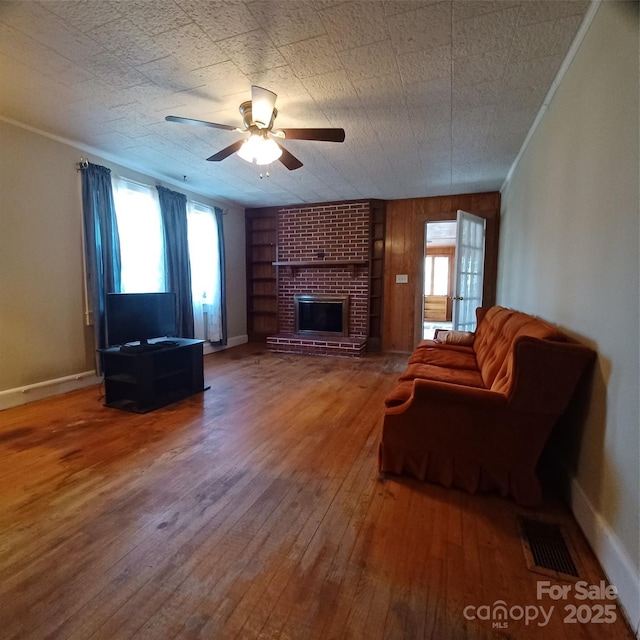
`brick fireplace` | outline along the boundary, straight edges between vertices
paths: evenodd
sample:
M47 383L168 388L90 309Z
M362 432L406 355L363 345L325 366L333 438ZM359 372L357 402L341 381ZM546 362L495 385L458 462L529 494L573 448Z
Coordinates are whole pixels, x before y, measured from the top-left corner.
M369 282L370 202L349 202L285 208L278 212L278 254L276 263L278 271L278 334L266 337L270 350L292 353L308 353L318 355L360 356L366 349L368 326ZM295 307L294 300L295 296L345 297L349 300L344 335L336 336L295 331Z

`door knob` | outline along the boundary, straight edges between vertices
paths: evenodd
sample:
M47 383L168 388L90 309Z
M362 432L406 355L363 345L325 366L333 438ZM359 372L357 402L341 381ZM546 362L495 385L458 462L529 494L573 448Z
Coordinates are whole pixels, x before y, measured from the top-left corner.
M465 299L461 296L454 296L453 299L456 300L462 300Z

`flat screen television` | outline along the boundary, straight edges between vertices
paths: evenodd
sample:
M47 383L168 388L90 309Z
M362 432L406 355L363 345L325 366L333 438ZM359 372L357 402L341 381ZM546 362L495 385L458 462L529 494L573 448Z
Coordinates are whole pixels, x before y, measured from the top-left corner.
M139 342L146 345L151 338L176 336L177 330L177 310L175 293L115 293L107 294L106 309L107 345L112 346L122 345L133 342Z

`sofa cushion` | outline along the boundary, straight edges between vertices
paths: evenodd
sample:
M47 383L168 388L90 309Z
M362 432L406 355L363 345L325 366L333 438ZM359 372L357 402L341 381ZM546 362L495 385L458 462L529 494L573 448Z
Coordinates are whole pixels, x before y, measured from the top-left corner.
M427 364L435 366L457 369L478 370L475 352L470 347L467 351L458 350L444 349L436 347L418 347L412 354L409 359L408 364Z
M462 385L470 387L484 388L484 384L480 373L476 370L457 369L441 367L428 364L410 364L404 373L399 378L400 381L412 380L416 378L421 378L436 381Z
M416 347L416 349L429 348L436 348L446 350L457 351L461 351L467 353L474 350L472 346L451 344L438 342L434 340L429 340L425 339L425 340L420 341Z
M500 339L503 326L514 312L505 308L496 306L489 309L476 330L476 337L473 347L482 376L487 387L491 386L505 358L509 346L506 342Z

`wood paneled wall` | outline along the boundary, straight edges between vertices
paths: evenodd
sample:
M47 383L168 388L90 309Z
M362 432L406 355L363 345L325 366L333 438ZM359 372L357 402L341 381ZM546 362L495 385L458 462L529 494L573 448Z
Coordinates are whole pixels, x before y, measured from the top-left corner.
M483 306L495 304L500 202L500 192L394 200L387 202L385 254L385 285L383 350L411 352L421 338L422 290L425 222L436 221L456 219L456 210L463 210L483 217L487 220ZM396 274L408 274L408 283L396 283Z

